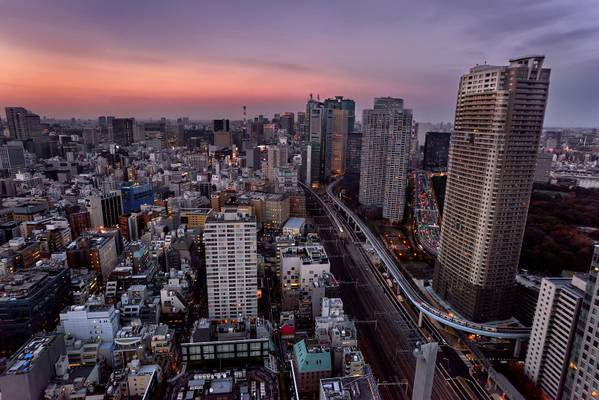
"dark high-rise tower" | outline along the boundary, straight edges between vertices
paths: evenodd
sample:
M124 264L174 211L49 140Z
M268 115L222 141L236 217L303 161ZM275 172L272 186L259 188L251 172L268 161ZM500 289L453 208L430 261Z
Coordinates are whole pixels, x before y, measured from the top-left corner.
M132 118L114 118L112 121L112 133L113 141L119 145L123 146L127 146L131 145L134 141L133 137L134 135L135 120Z
M6 107L5 109L8 128L11 138L18 139L38 138L42 134L42 129L39 115L36 114L22 107Z
M450 132L427 132L425 138L423 162L423 169L428 171L437 172L443 172L447 171L449 150L449 146L451 134Z
M487 321L511 317L511 303L534 175L538 148L548 94L550 70L543 67L544 57L535 56L510 60L509 66L478 65L461 77L456 105L455 126L450 145L448 176L439 254L433 284L434 290L465 317L475 321Z
M324 183L331 176L345 173L346 156L348 136L353 130L355 121L355 102L342 96L328 99L323 102L316 100L310 95L306 108L306 116L308 124L308 132L309 142L305 154L304 164L306 183L315 185Z
M325 160L325 169L324 173L325 179L338 175L344 175L346 168L346 156L349 133L353 132L355 121L355 102L350 99L344 99L342 95L334 98L329 98L324 101L324 106L326 114Z

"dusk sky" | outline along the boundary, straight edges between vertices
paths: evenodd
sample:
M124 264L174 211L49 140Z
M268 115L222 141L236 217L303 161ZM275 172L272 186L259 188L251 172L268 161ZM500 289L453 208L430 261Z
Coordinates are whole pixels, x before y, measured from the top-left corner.
M430 1L272 1L38 0L0 0L0 106L24 106L46 117L95 117L103 115L146 117L241 118L242 105L247 104L249 116L303 110L308 93L320 93L321 97L341 95L355 99L359 109L370 107L374 96L402 96L419 121L452 121L459 76L477 63L505 64L509 58L529 54L544 54L552 75L546 126L599 126L599 0L520 1L446 0Z

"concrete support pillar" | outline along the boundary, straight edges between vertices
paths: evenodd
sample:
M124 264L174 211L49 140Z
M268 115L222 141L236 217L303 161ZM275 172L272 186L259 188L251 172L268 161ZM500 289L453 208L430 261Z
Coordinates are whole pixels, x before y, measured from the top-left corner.
M432 389L435 371L438 348L438 345L435 341L430 343L419 345L414 351L414 354L416 358L416 369L413 387L412 400L431 400Z

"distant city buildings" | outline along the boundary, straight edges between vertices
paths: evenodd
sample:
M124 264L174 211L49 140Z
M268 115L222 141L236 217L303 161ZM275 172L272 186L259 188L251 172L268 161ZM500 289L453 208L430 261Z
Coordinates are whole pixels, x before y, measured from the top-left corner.
M20 140L38 138L42 135L42 128L39 115L36 114L22 107L6 107L5 110L6 114L6 118L10 136L12 138Z
M442 224L440 250L433 282L434 290L466 318L475 321L487 321L509 318L511 314L515 281L531 192L548 91L550 70L543 67L544 56L511 59L509 66L478 65L461 77L456 108L455 127L451 137L448 178Z
M112 121L112 138L115 143L121 146L128 146L134 143L134 139L135 121L133 118L113 118Z
M4 169L13 171L21 169L26 166L25 157L25 151L22 143L18 142L9 142L8 144L0 146L0 169Z
M349 134L353 132L355 121L355 101L348 99L344 99L341 95L322 102L318 99L314 99L311 94L306 107L306 114L308 121L308 144L303 157L303 164L305 183L309 185L321 185L328 179L335 175L340 175L345 173L347 147Z
M457 371L468 371L471 355L434 361L437 351L409 321L388 325L380 318L390 310L371 309L384 288L394 302L412 301L401 293L392 271L383 272L377 250L346 231L356 227L329 225L316 198L299 183L307 184L328 202L323 186L342 176L338 195L360 215L398 225L406 214L414 217L402 227L415 226L416 246L433 256L438 248L440 223L446 226L445 249L432 284L449 304L445 323L478 328L461 317L484 320L501 316L513 298L517 307L509 323L483 325L483 335L527 331L514 320L533 329L523 370L551 398L594 398L595 313L595 260L590 275L575 274L573 278L542 278L522 270L514 290L515 263L533 172L536 180L575 186L592 185L596 167L597 132L591 128L548 128L541 138L538 157L536 147L546 95L548 73L539 56L515 60L506 67L478 66L462 78L457 106L455 143L449 141L451 124L415 123L401 98L380 97L356 122L354 101L338 95L324 100L310 96L305 110L248 117L246 106L239 106L240 119L196 120L185 117L142 120L101 116L96 120L43 118L19 107L9 110L18 134L6 128L0 146L0 356L0 386L3 398L43 398L50 400L152 398L280 399L290 389L302 398L358 400L381 398L378 387L391 394L408 387L415 398L427 399L445 391L434 386L445 379L458 390ZM363 261L373 262L376 285L337 279L331 270L360 267ZM513 342L467 336L465 340L500 360ZM449 166L447 215L440 217L436 179L431 186L430 175L443 175ZM420 253L405 241L388 236L386 241L401 259L420 259ZM372 371L360 347L367 341L380 340L381 359ZM406 213L406 189L414 177L415 205ZM380 368L397 361L403 372L400 381ZM504 390L506 381L490 367L488 379ZM358 323L376 328L358 342ZM415 380L402 380L405 367L415 367ZM405 332L407 348L391 335ZM474 379L465 388L484 390ZM587 226L576 228L581 232L594 232ZM362 299L368 307L359 313ZM443 379L432 379L439 370ZM347 314L343 304L349 295Z
M364 110L362 122L362 134L359 200L362 205L369 207L382 209L382 217L397 223L403 219L407 185L407 175L409 152L409 144L412 122L412 112L404 108L403 99L386 97L375 99L374 108Z
M221 147L229 147L232 143L232 136L230 130L230 125L229 120L225 119L218 120L213 120L213 145Z

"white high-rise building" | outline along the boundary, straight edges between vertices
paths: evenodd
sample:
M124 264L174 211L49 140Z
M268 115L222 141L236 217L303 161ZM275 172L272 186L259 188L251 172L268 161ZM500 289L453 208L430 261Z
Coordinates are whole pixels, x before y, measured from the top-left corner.
M228 319L244 317L257 316L257 248L256 221L254 217L235 209L228 209L220 213L213 213L206 219L204 236L206 260L207 288L209 316L214 319Z
M505 319L511 317L516 275L534 177L538 149L548 94L550 69L544 67L544 56L534 56L514 59L506 66L478 65L461 77L457 97L454 130L451 135L448 172L439 255L433 281L433 289L463 316L477 322Z
M586 282L578 277L572 278L544 278L541 283L525 364L525 374L534 382L552 399L560 398L565 380L580 310L583 298Z
M585 289L585 295L578 322L577 335L572 346L572 354L569 366L569 373L563 398L573 400L590 400L599 398L599 365L597 361L599 353L599 285L597 281L599 273L599 245L595 245L591 266Z
M403 108L403 99L386 97L375 99L374 108L363 111L362 127L361 170L360 178L359 199L360 203L367 206L382 208L383 217L394 222L401 221L404 213L407 182L407 173L409 154L409 147L412 122L412 111Z

